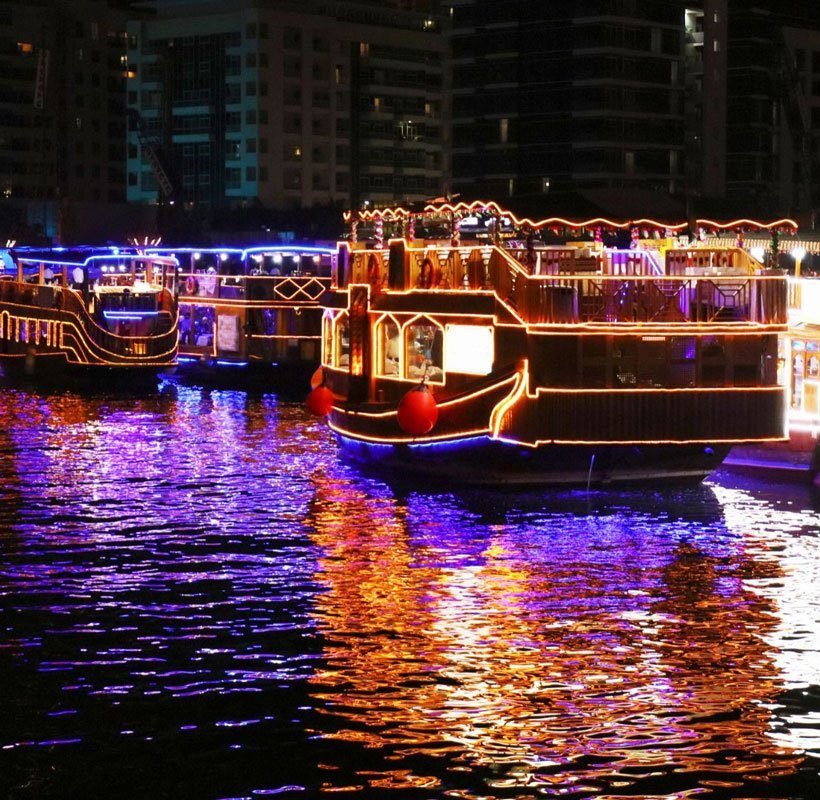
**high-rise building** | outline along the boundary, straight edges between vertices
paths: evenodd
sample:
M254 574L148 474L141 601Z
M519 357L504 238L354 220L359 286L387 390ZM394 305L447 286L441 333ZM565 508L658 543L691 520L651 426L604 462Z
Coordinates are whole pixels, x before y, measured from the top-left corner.
M727 37L726 190L729 197L752 197L761 206L798 215L813 206L820 209L820 192L812 187L820 173L818 166L820 135L820 12L816 3L803 0L762 0L753 4L729 0Z
M58 213L73 201L105 203L125 201L125 144L126 128L124 115L126 36L127 14L121 4L99 0L33 0L0 4L0 198L7 213L17 212L20 223L55 235L59 224Z
M820 19L815 2L759 2L752 5L730 0L707 0L686 10L687 124L687 161L690 192L706 198L724 198L729 206L741 210L759 209L762 213L786 213L810 219L812 209L820 209L820 192L812 188L820 170L820 84L813 74L820 71Z
M135 123L128 146L128 197L131 202L151 203L164 196L211 215L223 207L257 203L272 209L392 202L425 198L440 192L447 169L445 144L446 104L441 81L446 44L435 17L423 2L333 2L277 0L241 0L228 6L219 0L179 0L155 4L155 16L131 24L128 65L136 77L129 82L128 105Z
M684 77L681 71L683 47L683 4L650 0L573 0L561 3L511 3L500 0L453 0L452 37L453 91L453 185L456 190L474 194L476 186L494 196L533 195L556 190L613 187L655 189L674 193L682 190L684 141L683 112Z
M478 189L494 196L531 195L562 189L582 190L601 187L659 189L697 206L769 213L809 214L820 207L820 17L815 0L760 0L752 4L738 0L571 0L565 3L507 3L502 0L453 0L453 185L456 190L472 194Z

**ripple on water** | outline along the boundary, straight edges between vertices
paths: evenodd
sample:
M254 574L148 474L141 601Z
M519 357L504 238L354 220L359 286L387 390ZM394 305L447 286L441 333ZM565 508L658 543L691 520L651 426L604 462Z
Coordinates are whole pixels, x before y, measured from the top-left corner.
M361 476L340 459L324 426L275 396L200 389L167 383L152 397L37 395L7 389L0 397L0 607L3 623L0 675L7 699L0 720L0 785L12 798L313 796L330 791L363 797L452 798L619 797L808 798L818 796L820 752L820 529L817 498L806 491L719 479L696 489L660 492L519 494L420 492Z

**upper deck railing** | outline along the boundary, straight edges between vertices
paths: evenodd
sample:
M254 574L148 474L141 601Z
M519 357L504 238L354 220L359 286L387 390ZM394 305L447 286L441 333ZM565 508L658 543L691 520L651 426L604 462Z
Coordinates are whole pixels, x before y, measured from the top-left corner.
M540 263L524 263L514 254L493 246L447 246L406 248L399 241L388 250L353 250L340 257L333 284L341 289L352 283L369 284L372 296L391 291L457 291L492 292L526 324L623 324L647 322L687 326L721 323L753 323L765 325L785 325L787 320L787 288L785 275L764 273L760 264L738 248L708 248L667 251L663 265L651 251L637 251L632 255L619 256L623 251L600 253L577 267L563 249L556 255L556 249L544 251ZM534 275L536 267L549 271Z
M175 358L177 342L177 320L176 303L168 288L160 290L157 299L157 330L152 335L132 336L118 335L104 328L89 310L81 292L65 286L29 284L7 279L0 281L0 304L3 314L9 317L8 330L3 333L9 339L13 319L17 321L14 336L19 342L24 331L27 337L30 329L38 331L36 338L40 340L39 325L58 325L59 335L51 339L53 349L69 351L69 361L75 363L123 365L134 364L171 363Z
M316 275L304 275L260 276L244 275L229 276L203 272L183 271L178 274L178 291L181 302L204 303L219 301L230 303L308 305L315 305L320 297L330 286L330 278Z

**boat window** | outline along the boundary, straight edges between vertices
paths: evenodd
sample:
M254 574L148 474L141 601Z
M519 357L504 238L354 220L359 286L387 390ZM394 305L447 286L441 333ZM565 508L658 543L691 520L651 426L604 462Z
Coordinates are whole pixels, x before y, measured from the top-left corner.
M180 344L192 344L192 310L190 304L179 304L179 338Z
M807 375L813 378L820 377L820 356L815 352L813 352L808 356ZM817 345L811 342L808 346L809 350L817 349Z
M377 368L379 373L383 375L393 375L397 376L401 373L399 369L400 335L399 328L395 321L388 319L379 323L377 331Z
M213 337L215 317L215 309L210 306L194 306L193 311L193 327L194 345L202 347L213 345Z
M343 313L337 319L335 325L335 366L343 368L349 368L350 362L350 347L349 322L347 314Z
M425 370L430 381L443 381L443 330L428 320L421 320L408 326L406 331L405 370L405 377L413 379L421 379L425 374Z
M447 325L445 335L445 355L448 372L455 372L464 374L487 375L492 371L494 356L494 348L493 329L489 326L467 325Z
M272 309L265 309L262 315L262 334L266 336L276 336L278 327L277 324L277 312Z
M325 314L322 318L322 342L323 346L322 359L322 364L330 366L333 366L333 345L332 330L333 320L331 316Z

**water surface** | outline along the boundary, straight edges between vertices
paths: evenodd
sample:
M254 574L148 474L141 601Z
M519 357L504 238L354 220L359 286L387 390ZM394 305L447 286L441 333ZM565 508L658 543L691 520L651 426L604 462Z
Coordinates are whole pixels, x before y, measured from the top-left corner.
M343 796L353 798L817 798L820 794L820 502L809 489L744 482L722 472L700 488L646 492L503 494L419 490L388 484L342 463L330 433L297 404L275 396L165 384L148 397L39 392L0 387L0 712L0 796L12 798L230 798Z

